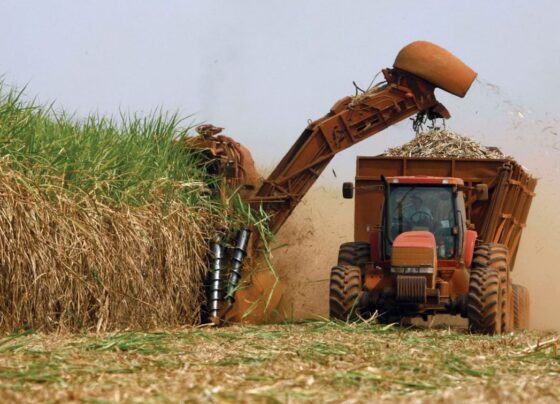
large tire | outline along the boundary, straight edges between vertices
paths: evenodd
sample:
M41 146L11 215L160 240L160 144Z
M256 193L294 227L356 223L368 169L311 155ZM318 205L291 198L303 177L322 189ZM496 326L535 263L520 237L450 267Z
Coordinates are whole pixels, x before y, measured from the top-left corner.
M530 313L529 315L530 303L529 294L528 289L520 285L514 284L512 285L513 303L513 324L514 330L523 330L529 328Z
M370 243L364 242L348 242L342 244L339 249L338 261L338 265L344 266L345 265L356 266L360 268L362 272L362 277L364 274L366 264L371 261Z
M470 275L467 312L471 331L486 334L496 334L509 332L511 328L510 313L510 294L508 290L508 248L499 244L482 244L476 247Z
M360 268L356 266L346 265L338 265L333 267L331 271L329 309L330 318L349 322L358 319L360 300L362 292L362 277Z

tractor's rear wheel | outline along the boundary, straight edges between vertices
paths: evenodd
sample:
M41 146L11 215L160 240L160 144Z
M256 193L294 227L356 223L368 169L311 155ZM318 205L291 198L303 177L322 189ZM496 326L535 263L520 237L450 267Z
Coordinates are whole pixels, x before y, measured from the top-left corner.
M513 326L515 330L521 330L529 328L529 321L530 317L529 313L530 305L529 294L528 289L520 285L514 284L512 286L513 300Z
M470 274L467 312L471 331L484 334L496 334L508 332L511 327L509 304L510 296L508 292L508 249L501 244L480 244L476 249Z
M358 317L360 305L360 300L362 293L362 277L360 267L349 265L338 265L331 268L330 287L330 291L329 308L330 318L345 321L355 321Z
M356 266L360 268L363 272L366 264L371 261L370 244L366 242L348 242L344 243L340 246L338 260L338 265L347 265Z

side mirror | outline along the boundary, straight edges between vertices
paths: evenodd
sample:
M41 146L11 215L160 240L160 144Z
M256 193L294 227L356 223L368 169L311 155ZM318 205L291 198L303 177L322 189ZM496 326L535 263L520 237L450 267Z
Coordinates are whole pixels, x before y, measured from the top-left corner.
M342 188L342 192L343 198L348 199L352 199L353 197L354 191L354 187L352 182L344 182Z
M476 192L477 200L482 201L486 201L489 199L488 186L487 184L477 184L476 187Z

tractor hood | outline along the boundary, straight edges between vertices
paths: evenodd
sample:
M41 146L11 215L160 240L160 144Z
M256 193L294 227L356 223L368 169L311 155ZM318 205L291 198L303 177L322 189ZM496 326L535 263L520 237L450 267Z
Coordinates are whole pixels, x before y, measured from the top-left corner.
M397 236L394 241L392 251L392 267L401 268L426 268L432 270L428 273L433 273L437 266L436 249L436 241L434 235L428 231L408 231Z

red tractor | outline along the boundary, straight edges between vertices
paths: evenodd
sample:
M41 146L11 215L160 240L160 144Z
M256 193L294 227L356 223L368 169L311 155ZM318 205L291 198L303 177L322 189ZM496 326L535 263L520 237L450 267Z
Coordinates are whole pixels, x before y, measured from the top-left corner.
M356 184L346 183L343 188L344 197L351 198L355 190L355 241L340 246L338 265L331 270L330 297L330 313L333 318L345 320L377 312L381 320L392 322L405 318L443 313L458 314L468 319L472 331L492 334L527 327L529 316L527 289L511 283L511 275L522 231L527 217L537 181L512 160L441 158L358 157Z

